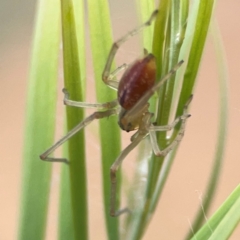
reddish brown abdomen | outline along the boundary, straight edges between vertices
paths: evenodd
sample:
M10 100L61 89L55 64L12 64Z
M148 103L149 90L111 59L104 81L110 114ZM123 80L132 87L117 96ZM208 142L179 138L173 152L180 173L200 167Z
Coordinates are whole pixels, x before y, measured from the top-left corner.
M133 63L126 71L123 75L119 83L118 94L118 99L120 104L123 108L127 110L131 109L146 92L147 91L154 85L156 78L156 63L155 58L152 54L148 54L147 56L142 59L140 59Z

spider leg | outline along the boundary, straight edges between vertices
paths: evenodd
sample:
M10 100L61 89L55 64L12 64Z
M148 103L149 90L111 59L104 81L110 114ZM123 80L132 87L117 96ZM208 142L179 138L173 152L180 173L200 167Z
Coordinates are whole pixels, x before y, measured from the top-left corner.
M118 90L119 82L117 80L113 80L115 76L117 76L118 73L128 68L128 64L125 63L123 64L122 65L118 67L109 74L108 79L108 83L107 85L113 89L117 91Z
M117 106L118 104L118 100L116 99L110 102L100 103L90 103L74 101L69 99L69 94L67 90L65 89L63 89L64 96L64 100L63 101L65 105L70 106L82 108L89 108L106 109L111 109Z
M117 181L116 174L119 167L125 158L139 143L146 135L147 134L139 134L121 153L120 155L112 165L110 169L111 188L110 205L110 214L112 217L116 217L126 212L130 212L131 211L127 208L126 208L116 211L116 197Z
M190 114L184 114L178 117L171 123L167 125L160 126L156 126L152 125L150 126L149 131L153 132L160 131L169 131L173 129L177 124L179 122L186 119L186 118L190 117Z
M141 107L146 104L152 95L168 80L175 74L179 67L183 64L183 60L178 63L178 64L174 66L174 68L169 71L168 74L167 74L157 83L143 95L135 105L127 112L125 116L126 118L134 116L136 114L138 114L139 110L143 108Z
M102 78L105 84L112 88L117 89L119 83L111 79L116 75L116 71L113 71L113 73L110 72L112 63L117 51L118 51L119 47L131 37L135 35L141 31L146 27L151 25L152 22L155 18L158 12L158 10L155 10L152 14L148 21L147 21L138 27L134 29L124 36L117 41L113 44L109 54L108 57L102 76ZM125 64L123 65L117 69L117 73L121 70L125 69L128 66Z
M93 120L108 117L112 115L118 114L118 109L111 109L103 112L95 112L89 116L87 118L77 125L71 130L63 137L52 146L43 153L40 155L40 159L45 161L52 162L61 162L68 163L68 160L65 158L58 158L48 157L50 154L65 142L73 136L82 129L92 122Z
M147 112L143 117L139 127L139 130L132 136L131 140L132 142L122 151L120 155L115 161L112 165L110 169L111 188L110 209L110 214L112 217L116 217L126 212L130 212L131 211L127 208L126 208L116 211L116 197L117 181L116 174L119 167L125 158L148 134L148 126L149 126L152 115L151 113Z
M158 156L166 156L182 139L184 135L184 134L187 118L191 116L187 113L187 110L188 106L192 99L192 94L184 107L183 115L177 118L176 118L174 122L168 125L164 126L151 126L149 130L150 138L153 150L155 155ZM167 131L173 129L174 127L180 120L181 122L181 126L177 135L170 145L165 148L166 149L160 150L160 148L159 148L156 136L155 131Z

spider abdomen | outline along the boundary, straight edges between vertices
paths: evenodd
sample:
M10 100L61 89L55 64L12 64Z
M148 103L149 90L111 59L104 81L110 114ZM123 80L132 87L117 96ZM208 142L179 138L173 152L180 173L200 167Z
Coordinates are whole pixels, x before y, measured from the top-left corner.
M155 58L152 54L148 54L148 55L141 59L139 59L132 64L126 71L123 75L119 83L118 94L118 99L120 104L123 108L127 110L131 109L146 92L147 91L154 85L156 78L156 63Z

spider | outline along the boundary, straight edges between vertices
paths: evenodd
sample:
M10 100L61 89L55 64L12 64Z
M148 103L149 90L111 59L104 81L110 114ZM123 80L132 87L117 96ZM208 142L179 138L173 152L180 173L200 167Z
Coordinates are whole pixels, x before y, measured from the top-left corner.
M131 143L121 152L119 156L112 165L110 169L111 190L110 203L110 215L114 217L118 216L123 213L129 211L127 208L116 211L116 187L117 183L116 176L117 171L122 162L129 153L149 134L154 154L158 156L165 156L182 140L184 133L186 120L190 115L186 112L192 97L190 97L184 107L183 114L175 119L171 124L163 126L155 126L151 121L154 114L148 111L149 105L148 101L153 94L176 72L178 68L182 65L183 61L181 61L165 76L157 83L155 83L156 77L156 64L155 57L151 54L145 51L145 55L131 64L130 65L124 64L112 72L110 71L113 60L119 47L132 36L136 34L146 27L150 25L157 15L157 10L153 12L148 21L147 21L124 36L113 44L111 49L102 75L102 79L105 84L111 88L117 90L118 94L118 98L110 102L94 104L74 101L69 99L69 94L66 89L63 89L64 97L64 104L68 106L84 108L91 107L102 110L95 112L86 118L71 130L62 138L42 154L39 156L43 160L53 162L63 162L68 163L68 160L64 158L54 158L49 156L53 151L94 120L104 118L118 114L119 118L118 123L121 129L128 132L136 130L131 139ZM161 150L158 145L156 137L156 131L168 131L174 128L181 120L181 126L177 136L165 149ZM113 80L121 70L125 70L120 81Z

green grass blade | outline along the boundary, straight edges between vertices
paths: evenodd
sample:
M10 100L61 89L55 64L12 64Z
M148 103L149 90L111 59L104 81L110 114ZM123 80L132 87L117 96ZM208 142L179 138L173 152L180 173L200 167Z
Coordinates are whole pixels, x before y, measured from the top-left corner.
M163 58L165 50L164 45L164 44L166 40L166 32L165 32L168 27L167 24L169 16L170 6L170 1L161 1L159 5L159 13L157 17L154 30L153 47L153 53L156 58L157 62L157 79L158 81L163 72ZM156 160L158 161L151 160L149 172L151 174L150 178L153 180L149 180L147 189L146 198L149 198L152 193L154 186L154 184L149 184L150 183L154 183L156 178L157 178L158 172L157 168L158 169L159 169L162 163L163 159L161 158ZM163 114L162 109L158 112L158 113L156 117L157 124L159 124L160 126L159 120ZM164 92L165 90L165 86L160 89L160 94ZM159 99L163 98L160 95ZM162 106L162 104L159 105Z
M180 1L180 7L179 5L180 12L177 14L178 18L173 18L173 20L176 19L174 25L173 25L175 29L175 33L173 32L174 37L179 37L177 45L182 45L177 47L175 46L177 53L178 59L175 57L172 58L172 64L176 64L176 60L178 61L185 58L180 57L182 49L185 44L185 42L189 41L189 36L185 36L187 26L192 23L192 21L189 17L189 1L187 0L184 0ZM169 173L177 151L177 147L176 149L170 152L168 157L165 159L163 164L162 169L159 174L158 181L155 190L154 194L152 197L151 203L150 210L149 209L150 214L153 213L157 205L158 200L161 194L163 189ZM178 96L176 93L176 89L182 88L181 87L180 77L183 75L178 73L183 70L183 65L178 71L176 74L176 79L174 82L174 88L172 94L172 98L173 96L174 103L177 102ZM173 15L177 10L177 5L174 6L176 7L172 9ZM175 110L175 106L172 106L172 112L176 111ZM173 46L174 45L174 41L172 41Z
M157 57L157 59L162 59L164 66L156 65L161 69L159 77L163 75L165 71L173 66L178 60L178 54L180 50L181 44L182 39L180 38L176 41L177 37L180 33L181 26L179 22L180 21L179 12L180 6L178 1L172 1L171 3L168 1L162 1L159 6L159 16L162 12L166 13L164 21L161 22L165 24L159 28L158 21L156 22L154 35L153 48L153 52ZM150 162L149 168L148 187L147 185L146 199L143 216L141 222L142 227L140 227L141 231L143 229L148 217L148 215L150 208L153 194L156 188L156 185L159 177L159 173L163 163L164 159L163 157L157 158L153 156ZM168 87L164 86L160 89L159 100L159 111L156 119L157 125L163 125L167 124L169 117L170 111L170 107L172 99L174 82L169 80ZM166 137L166 132L158 133L158 138L160 147L164 148L167 144ZM155 51L160 48L162 51ZM160 35L163 38L159 38ZM159 47L156 47L158 43Z
M164 48L164 50L162 58L164 59L163 64L164 64L164 68L162 73L159 77L163 76L179 62L179 54L183 43L186 25L184 22L182 14L182 5L184 6L187 4L182 4L182 1L176 0L172 0L170 5L168 22L165 45L163 41L162 45ZM159 100L158 99L159 105L159 113L157 113L157 125L166 125L169 121L170 115L173 110L171 106L177 99L173 99L174 88L175 84L179 81L177 79L173 81L168 81L164 87L160 89ZM167 132L161 132L163 133L158 133L159 143L161 147L165 147L167 142L166 139ZM162 31L162 30L154 28L156 32ZM160 15L163 10L159 9ZM176 75L171 78L173 79L176 78Z
M84 131L81 131L71 138L68 143L68 153L70 164L69 163L71 196L71 203L73 214L73 226L75 239L88 239L88 226L87 222L88 218L87 207L86 178L85 154ZM82 101L83 99L80 68L78 44L77 39L76 27L73 2L70 0L61 0L62 12L63 52L64 74L64 84L70 94L70 99L77 101ZM67 127L68 131L77 125L84 117L83 109L67 107Z
M60 196L59 204L58 229L58 239L63 240L67 239L70 240L74 240L74 232L73 217L71 200L70 181L70 175L69 170L67 166L63 165L61 173ZM81 84L81 89L85 89L86 77L86 64L85 57L86 59L85 48L85 41L84 16L83 1L79 1L73 0L74 7L75 25L77 30L75 34L76 34L77 38L77 43L79 55L79 60ZM67 155L67 145L64 149L64 154ZM85 91L82 91L83 95L83 98L85 98ZM82 183L85 184L87 183Z
M141 23L145 21L146 21L155 9L155 4L153 0L142 0L140 1L139 2L139 10L141 18L140 21ZM152 23L152 25L145 29L144 28L143 35L143 44L144 48L148 50L148 52L151 52L152 50L152 46L153 34L154 26Z
M70 177L69 170L68 166L63 165L61 171L61 181L60 186L61 184L60 193L59 207L58 226L58 240L67 240L65 239L71 240L75 240L74 234L73 215L71 205Z
M224 240L228 239L235 228L240 221L240 184L232 193L222 205L214 214L208 221L191 239L194 240L202 239L215 240Z
M184 80L181 93L180 98L178 105L178 110L176 116L181 115L183 107L190 95L192 90L193 90L193 86L196 80L197 73L205 42L208 28L211 18L213 3L205 1L205 6L202 0L200 4L196 3L196 4L190 13L192 17L189 20L186 30L186 35L184 41L188 42L188 43L192 42L192 45L189 45L191 50L189 52L185 47L186 45L183 41L183 46L186 52L189 53L189 57L185 55L184 59L191 59L195 64L194 54L196 54L196 60L197 64L193 67L192 62L190 65L189 60L186 71L185 70ZM159 191L156 197L159 198L163 184L165 182L167 174L165 174L170 170L168 165L164 170L166 173L161 173L159 177L163 182L158 182L159 189L156 191ZM154 205L157 203L156 199L153 199L153 210L155 209ZM197 15L197 23L192 16ZM193 41L191 41L191 36L189 33L190 31L193 36ZM180 106L182 99L185 99L183 105ZM185 14L181 14L186 17L184 17L182 22L187 19ZM176 135L176 133L172 135L172 140ZM171 158L167 164L171 165ZM189 71L191 74L191 82L189 76ZM181 49L180 51L180 57L182 60ZM182 5L185 6L186 2ZM185 79L188 78L188 81ZM170 153L173 154L175 153Z
M196 24L194 28L194 36L192 42L188 59L187 65L185 72L184 77L181 93L176 115L177 116L181 115L182 110L187 100L193 91L194 85L198 71L204 47L204 46L208 31L214 5L215 0L202 0L199 2L199 6L197 10L197 14Z
M111 30L110 17L109 13L108 2L104 0L93 1L89 0L88 3L91 45L93 59L94 75L96 82L96 90L98 102L104 102L112 100L116 98L116 93L105 85L104 84L101 78L110 49L113 42ZM102 165L103 189L105 215L108 237L109 239L118 240L119 238L118 218L113 218L109 216L110 198L110 167L119 154L120 152L120 140L119 127L117 123L117 117L112 117L100 120L100 130L101 152ZM120 186L120 182L118 178L118 185ZM118 177L121 175L118 172Z
M212 202L214 195L216 191L222 165L223 165L224 155L226 143L227 130L228 108L228 81L225 59L223 52L223 49L221 41L221 37L215 22L213 27L215 48L216 56L216 60L218 64L219 80L219 103L220 101L218 134L217 139L216 148L212 170L209 181L207 185L207 189L205 194L207 197L203 201L202 205L199 209L193 224L192 225L192 230L197 231L200 227L204 220L204 216L208 211ZM192 236L192 232L189 232L186 238L187 240ZM202 207L204 208L204 213L203 215Z
M40 240L44 238L46 225L48 201L51 172L51 163L41 162L38 156L53 143L55 126L56 94L56 88L58 69L58 59L60 36L60 8L57 0L43 0L38 2L36 25L33 46L33 51L31 60L30 77L27 102L27 111L25 137L24 149L23 176L23 193L22 191L20 222L18 239L26 240L27 239L33 239Z
M189 0L182 0L181 3L181 12L179 18L179 23L182 27L174 34L176 37L176 33L179 32L179 39L181 42L184 37L184 40L180 49L178 49L179 55L178 60L184 59L188 58L189 51L187 51L187 47L190 48L191 44L196 21L194 17L196 18L196 12L198 9L198 3L194 2L190 12L189 11ZM150 210L150 214L154 212L155 209L163 189L169 173L177 151L176 149L169 153L169 157L165 160L163 165L162 170L159 174L158 180L155 191L154 195L152 197ZM174 82L174 87L173 98L178 99L179 97L177 93L181 87L180 77L182 76L185 69L184 64L176 74L176 79ZM175 110L175 106L173 106L173 111ZM178 25L177 21L174 25ZM176 12L176 7L175 10Z
M165 33L167 25L168 13L169 15L170 1L168 0L162 0L161 2L160 0L159 8L158 8L160 12L159 13L157 16L155 23L154 30L153 42L152 51L156 59L157 67L157 79L162 75L163 67L164 43L165 39Z
M82 91L83 97L83 99L85 99L86 79L86 55L85 36L85 27L84 18L85 16L84 11L85 13L84 5L84 1L74 0L73 1L74 9L75 21L77 40L78 49L79 55L79 63L81 71L80 72L82 89L85 91Z
M181 90L179 98L183 103L181 106L177 101L177 116L182 115L183 105L185 104L191 93L196 77L200 61L212 12L213 2L201 1L199 5L194 4L195 8L191 8L190 11L194 10L197 15L197 25L193 16L190 23L187 21L189 12L188 11L189 2L187 0L177 1L172 1L161 1L159 7L159 14L156 20L153 44L153 53L156 57L158 66L158 76L162 76L178 62L183 54L182 46L184 46L185 41L191 44L187 46L191 49L187 51L186 46L185 47L186 51L184 60L191 59L195 63L193 52L196 56L197 65L188 63L184 77L183 86L179 85ZM140 239L144 232L146 227L148 224L155 209L167 176L176 151L175 151L170 154L167 164L166 162L163 169L163 163L167 159L153 157L149 162L149 167L148 180L145 203L139 218L140 219L138 224L134 224L136 233L131 239ZM174 92L174 86L184 73L181 74L177 74L175 82L169 81L159 92L159 110L157 120L156 119L157 125L164 125L168 123L170 114L175 115L175 106L172 104L173 98L177 96ZM170 142L167 138L165 133L160 133L158 137L160 148L162 149ZM189 39L191 35L187 35L190 26L192 28L193 40ZM180 128L176 128L171 139L173 140ZM191 73L191 80L186 81L186 77L189 77L189 73ZM200 50L195 48L200 45ZM191 89L191 91L186 91Z
M138 10L140 13L141 18L140 21L142 23L146 21L156 8L155 6L155 2L151 0L143 0L139 1L139 7L137 4ZM152 52L153 39L154 29L154 24L150 24L152 25L144 29L143 33L142 31L143 39L143 44L142 44L144 48L145 49L149 52ZM156 95L152 97L150 101L150 110L152 113L155 109L155 105L157 100L157 96Z

